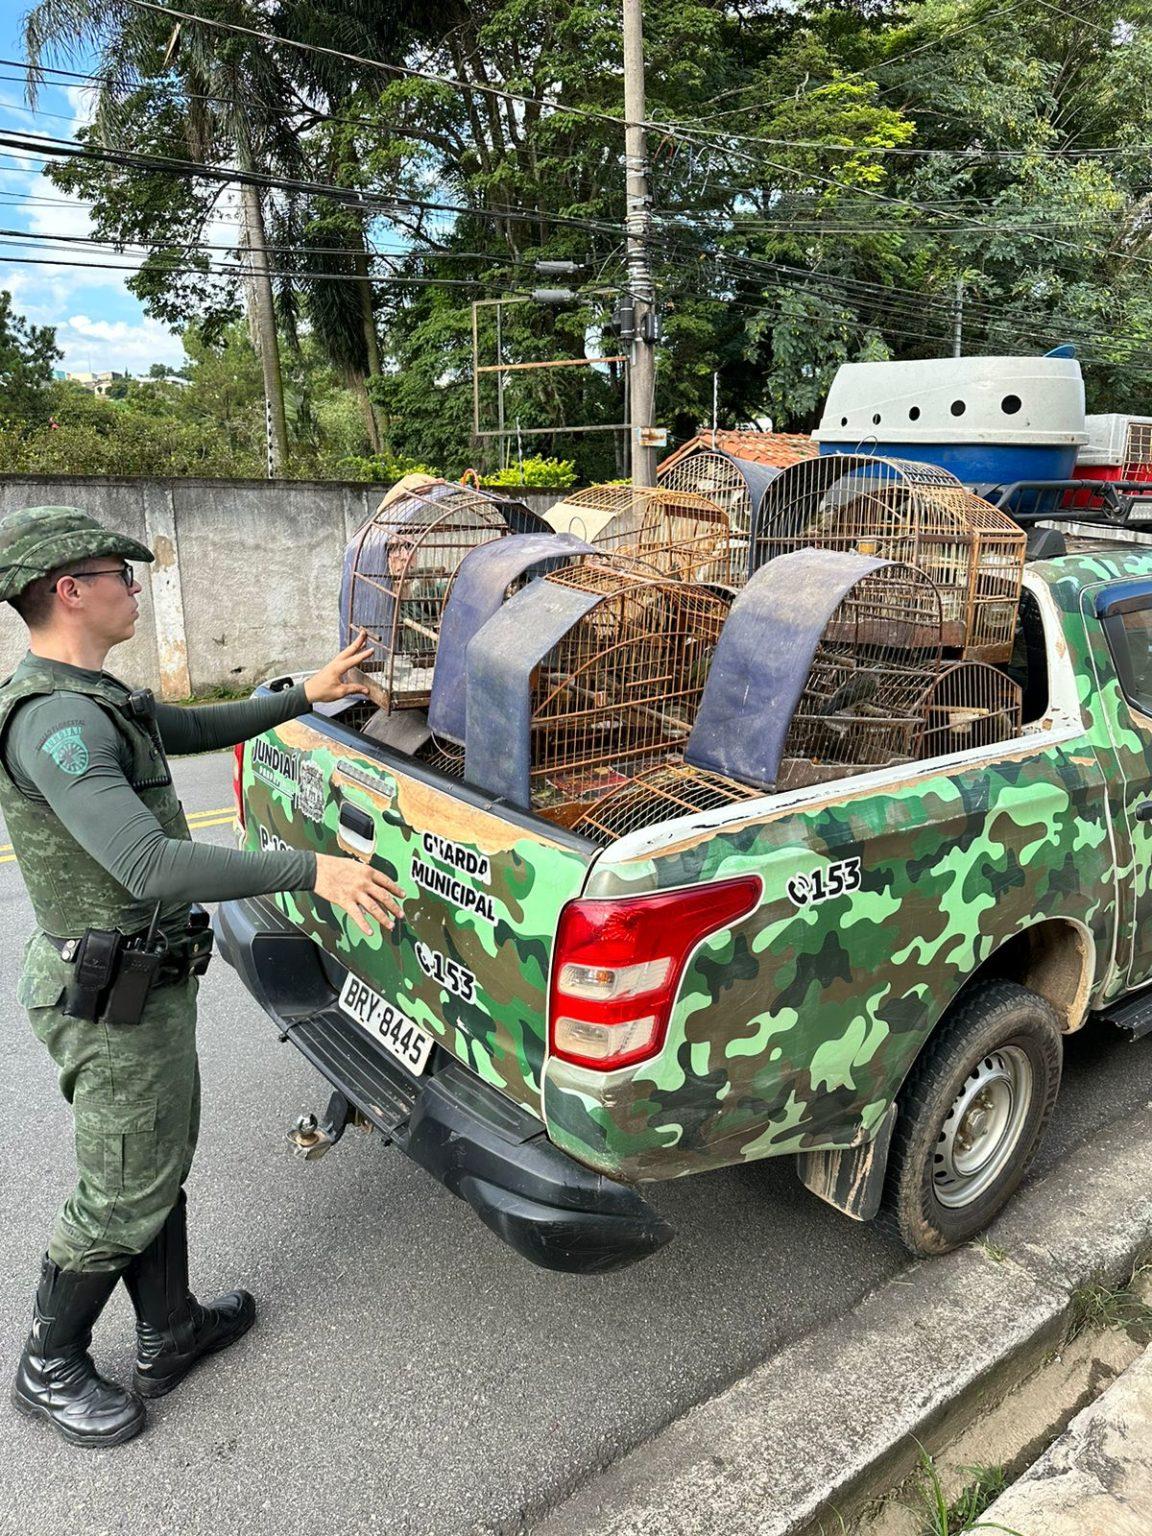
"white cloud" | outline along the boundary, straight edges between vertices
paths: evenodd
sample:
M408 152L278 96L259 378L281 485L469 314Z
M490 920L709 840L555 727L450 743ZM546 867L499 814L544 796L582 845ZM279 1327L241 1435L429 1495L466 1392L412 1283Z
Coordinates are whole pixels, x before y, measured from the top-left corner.
M71 371L91 369L142 372L154 361L178 365L185 360L181 342L162 325L144 315L141 304L125 287L144 256L142 251L121 252L58 237L80 237L80 242L94 236L91 214L84 201L68 196L44 176L41 156L4 153L2 190L16 197L0 213L0 225L20 229L37 238L0 243L0 288L11 291L14 309L35 324L55 327L63 358L62 367ZM29 130L26 106L9 91L0 93L0 125L66 139L90 121L95 98L90 86L45 87L40 110L68 117L67 123L52 116ZM239 240L235 192L225 191L202 238L223 248L211 253L214 261L224 262L227 248Z
M154 319L144 317L138 322L96 319L81 313L69 316L57 329L57 341L65 355L65 366L72 371L87 369L144 372L153 361L179 365L185 360L182 344L167 328Z

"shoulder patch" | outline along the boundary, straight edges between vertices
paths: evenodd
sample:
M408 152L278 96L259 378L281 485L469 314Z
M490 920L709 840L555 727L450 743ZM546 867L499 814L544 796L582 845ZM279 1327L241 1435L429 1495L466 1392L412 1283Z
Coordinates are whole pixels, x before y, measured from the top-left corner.
M82 734L82 726L77 722L71 722L56 730L43 741L41 748L54 762L61 771L71 776L78 776L84 773L90 764L89 751Z
M50 729L42 733L36 747L41 750L46 749L48 741L72 728L79 729L83 723L80 718L54 722Z

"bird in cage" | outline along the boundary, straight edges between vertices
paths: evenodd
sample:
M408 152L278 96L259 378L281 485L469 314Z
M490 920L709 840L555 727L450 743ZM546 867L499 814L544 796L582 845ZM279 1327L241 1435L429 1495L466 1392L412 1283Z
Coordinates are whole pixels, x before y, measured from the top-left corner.
M830 454L783 470L763 494L754 520L751 569L800 547L846 550L915 565L931 578L941 596L944 646L968 658L1000 663L1010 658L1022 583L1027 536L1006 513L967 491L950 473L931 465L858 454Z
M605 556L552 571L515 594L474 636L467 651L466 778L491 792L568 824L583 806L679 750L691 730L710 659L728 609L727 599L701 586L640 573L630 565Z
M428 479L391 493L358 532L346 550L341 591L341 628L348 636L364 629L374 655L357 677L374 703L384 710L426 707L430 700L443 610L455 573L469 552L481 545L519 533L547 528L525 507L479 489Z
M914 567L857 553L805 548L777 558L758 570L737 598L713 658L697 718L683 754L687 765L768 790L795 787L914 757L923 728L927 685L940 666L942 622L939 596L930 580Z

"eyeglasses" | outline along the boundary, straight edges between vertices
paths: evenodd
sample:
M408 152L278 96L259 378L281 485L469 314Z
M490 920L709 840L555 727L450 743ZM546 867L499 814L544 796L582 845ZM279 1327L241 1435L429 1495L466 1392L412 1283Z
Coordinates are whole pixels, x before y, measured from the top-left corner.
M70 573L74 579L93 579L104 576L114 576L121 580L126 588L130 589L135 583L135 574L134 567L126 562L119 567L91 572L78 572Z

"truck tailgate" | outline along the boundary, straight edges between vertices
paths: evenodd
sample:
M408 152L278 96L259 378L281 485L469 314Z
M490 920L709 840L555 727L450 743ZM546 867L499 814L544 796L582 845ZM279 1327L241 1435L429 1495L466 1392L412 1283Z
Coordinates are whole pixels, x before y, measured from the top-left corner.
M547 986L551 950L561 907L580 891L595 851L591 845L423 769L420 764L313 714L285 724L246 745L241 776L247 847L285 846L358 856L397 879L405 890L404 915L390 934L376 927L367 936L343 913L307 892L286 893L272 898L288 919L479 1076L537 1115L540 1111L540 1076L546 1049Z

